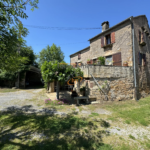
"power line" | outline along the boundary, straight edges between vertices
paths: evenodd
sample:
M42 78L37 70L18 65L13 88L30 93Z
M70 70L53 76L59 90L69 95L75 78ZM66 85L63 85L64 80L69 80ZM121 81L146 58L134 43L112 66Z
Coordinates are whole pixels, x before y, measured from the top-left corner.
M90 30L99 29L103 29L98 27L92 28L85 28L71 27L50 27L42 26L28 25L23 25L25 26L33 28L43 29L54 30Z
M59 45L68 45L81 43L87 43L88 41L84 42L80 42L72 43L67 43L63 44L65 43L61 44L56 44ZM50 45L48 44L35 44L36 45ZM29 45L30 45L30 44L29 43ZM34 44L33 44L33 45L34 45Z

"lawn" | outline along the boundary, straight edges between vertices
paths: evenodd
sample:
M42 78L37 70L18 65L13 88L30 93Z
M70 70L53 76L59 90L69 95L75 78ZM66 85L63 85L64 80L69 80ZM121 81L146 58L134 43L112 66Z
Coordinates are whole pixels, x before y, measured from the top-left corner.
M44 99L41 101L44 96L44 90L37 95L42 97L39 99L32 99L32 101L39 105L48 109L54 109L61 112L67 112L67 115L58 115L32 114L28 115L23 113L16 115L15 113L3 114L0 115L0 150L24 150L28 149L35 150L86 150L135 150L139 149L148 150L150 149L150 142L149 138L145 135L142 140L141 140L134 136L133 132L130 128L135 126L139 129L146 129L150 132L147 127L150 127L150 97L144 98L137 101L130 100L126 101L115 102L108 104L100 104L80 106L78 107L62 103L56 100L55 99L56 103ZM115 125L119 128L115 129L119 132L125 126L131 130L128 136L124 135L114 134L108 133L109 129L113 129ZM98 109L104 109L111 112L113 114L100 114L94 111ZM84 115L81 112L84 111L89 111L92 113Z
M146 126L149 126L150 124L150 97L146 97L146 98L141 99L138 101L132 101L134 100L129 101L125 101L113 103L114 104L105 105L104 108L114 112L114 115L111 117L112 119L123 118L127 124L133 123L134 124Z
M16 89L8 88L0 88L0 93L15 92L20 91L20 89Z
M108 144L104 144L102 139L102 135L105 136L109 136L105 129L106 128L105 124L108 124L104 120L100 120L96 123L93 123L90 119L78 117L76 113L71 113L66 116L62 117L57 115L45 116L47 115L24 115L26 114L17 115L13 114L1 115L0 120L0 142L1 140L0 147L1 150L23 150L27 149L34 150L49 150L47 149L56 150L78 150L82 149L83 150L87 149L104 150L112 150L112 147Z

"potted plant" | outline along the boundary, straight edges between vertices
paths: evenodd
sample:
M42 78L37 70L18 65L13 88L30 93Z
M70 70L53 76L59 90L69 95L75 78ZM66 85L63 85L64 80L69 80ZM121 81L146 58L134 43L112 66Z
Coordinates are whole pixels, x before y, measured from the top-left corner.
M105 65L105 57L102 57L102 56L97 59L99 60L101 65Z
M85 95L85 91L86 89L84 85L81 89L80 87L80 92L84 97Z
M128 62L126 60L124 63L123 61L123 66L128 66Z
M87 64L91 64L91 60L89 59L87 59Z

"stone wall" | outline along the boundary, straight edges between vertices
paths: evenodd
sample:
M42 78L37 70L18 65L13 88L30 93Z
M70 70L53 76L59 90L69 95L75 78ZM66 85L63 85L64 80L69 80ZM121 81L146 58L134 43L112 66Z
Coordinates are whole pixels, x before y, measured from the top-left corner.
M83 71L85 79L86 78L91 77L90 72L94 77L107 78L124 78L129 77L129 78L131 77L132 79L133 75L133 71L132 67L112 66L99 66L89 65L85 65L78 68L82 69L80 70Z
M131 29L131 25L130 21L129 21L125 23L116 27L109 31L104 32L103 34L98 36L91 40L90 41L90 50L89 50L85 52L81 53L81 60L83 63L87 63L87 59L93 59L102 56L109 56L119 52L121 52L122 62L127 61L130 67L131 65L132 67L132 38ZM110 34L111 32L115 32L115 43L113 43L112 47L102 48L101 45L101 37ZM78 59L77 54L69 58L71 59L71 63L74 63L78 61Z
M150 31L147 18L143 14L143 16L136 17L133 19L135 35L135 46L136 64L137 80L137 84L138 88L137 89L138 95L138 99L142 98L140 97L146 97L149 93L150 95L150 37L144 33L144 39L146 43L146 45L144 46L140 46L139 43L139 30L141 30L141 27L144 26L146 30L150 33ZM146 54L146 66L139 66L138 63L138 52L145 54Z
M73 56L70 57L70 62L71 64L77 62L83 62L81 63L86 64L87 63L87 59L91 58L90 57L90 47L86 48L85 49L81 51L81 59L78 60L78 53L73 55Z
M95 38L90 41L90 54L91 58L102 56L109 56L119 52L121 52L122 62L127 61L130 67L131 65L132 67L132 46L131 29L131 23L129 22L127 22L109 31L103 32L105 33ZM107 35L113 32L115 32L115 42L112 47L102 48L101 47L101 37Z
M80 83L80 87L85 86L86 86L86 96L87 96L92 99L96 99L96 100L101 102L112 101L130 100L134 98L134 88L133 71L132 67L123 67L105 66L82 66L81 69L84 73L84 76L85 80L81 82ZM101 91L100 91L98 86L95 82L93 78L91 77L90 73L94 76L97 81L102 89L103 91L104 89L105 94ZM108 97L108 99L106 99L106 94ZM105 83L107 80L107 84ZM107 85L108 83L108 87Z

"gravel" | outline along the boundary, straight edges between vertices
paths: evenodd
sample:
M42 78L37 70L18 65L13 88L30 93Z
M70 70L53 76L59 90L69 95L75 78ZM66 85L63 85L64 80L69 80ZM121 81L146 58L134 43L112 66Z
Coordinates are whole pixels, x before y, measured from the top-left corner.
M150 126L143 128L145 127L140 127L128 125L123 125L123 127L121 128L117 126L113 127L110 129L107 130L111 132L109 133L116 134L117 134L123 137L127 136L128 138L130 134L131 135L135 137L137 139L144 140L143 137L146 136L147 136L148 139L150 139Z
M20 91L14 92L0 93L0 109L2 109L7 107L14 106L14 103L17 103L22 102L28 99L31 99L36 96L36 94L42 91L44 89L35 89L31 91L31 90Z

